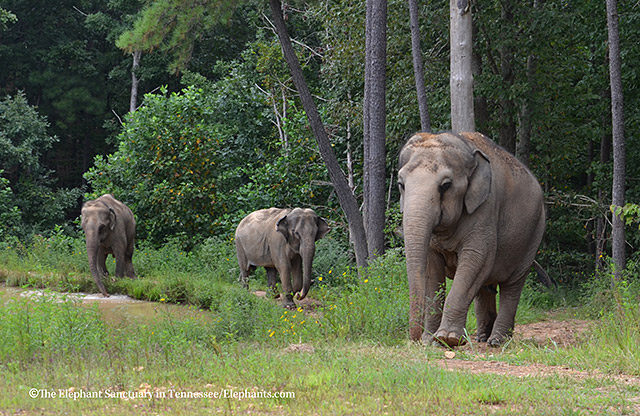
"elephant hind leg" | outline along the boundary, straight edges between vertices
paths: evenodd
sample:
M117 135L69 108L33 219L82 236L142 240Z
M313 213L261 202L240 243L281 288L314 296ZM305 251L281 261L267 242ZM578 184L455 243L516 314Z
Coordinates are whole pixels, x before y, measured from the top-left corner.
M497 295L496 285L488 285L481 288L475 299L475 311L477 323L477 332L476 336L478 342L487 342L492 332L497 315L496 304L496 293Z
M527 269L521 276L507 283L503 283L499 284L500 292L500 303L496 319L490 336L487 340L488 344L493 347L499 347L506 339L512 335L514 327L517 308L521 293L524 286Z
M271 291L275 299L276 298L280 295L279 294L277 287L277 269L276 269L272 267L265 267L266 273L267 275L268 287Z
M131 241L126 250L125 255L124 271L125 275L133 279L137 278L136 277L135 271L133 266L132 259L134 249L134 245L133 241Z
M240 270L239 281L241 284L245 289L249 289L249 275L255 270L255 266L248 265L243 267L241 265Z

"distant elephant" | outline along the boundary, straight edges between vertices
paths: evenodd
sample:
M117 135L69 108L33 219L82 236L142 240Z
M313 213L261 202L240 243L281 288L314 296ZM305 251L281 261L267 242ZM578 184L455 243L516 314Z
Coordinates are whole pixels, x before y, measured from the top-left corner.
M461 343L469 307L474 298L477 321L477 340L497 347L512 333L517 307L526 276L532 265L545 228L545 211L542 190L536 178L520 161L480 133L442 134L418 133L408 140L400 153L398 178L403 216L403 229L410 294L410 339L431 342L435 340L453 347ZM453 282L446 300L444 293L445 276L452 278ZM498 287L500 295L499 310L495 307Z
M91 273L100 291L105 297L109 297L102 280L102 276L109 276L105 262L108 255L113 255L116 260L116 276L121 277L125 275L131 278L136 278L132 262L132 257L134 249L135 231L135 220L132 211L123 203L117 200L111 194L105 194L94 200L88 201L83 205L81 213L82 220L81 224L86 236L86 246Z
M308 293L311 283L312 265L315 253L315 242L323 237L329 230L327 223L312 210L299 208L291 209L270 208L256 211L245 217L239 224L235 233L235 240L241 283L248 288L248 281L249 273L257 267L265 267L268 279L268 285L275 290L276 280L276 272L280 275L283 297L283 306L287 308L295 308L293 292L298 299L303 299Z

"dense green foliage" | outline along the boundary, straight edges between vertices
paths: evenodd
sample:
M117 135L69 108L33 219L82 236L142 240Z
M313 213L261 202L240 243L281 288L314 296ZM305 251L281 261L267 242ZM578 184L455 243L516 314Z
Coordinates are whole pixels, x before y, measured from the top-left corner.
M57 224L64 223L66 211L75 204L81 193L79 189L56 189L56 178L46 168L42 162L43 157L57 139L47 133L48 124L45 118L39 114L35 108L30 106L23 94L19 93L14 97L7 97L0 101L0 165L3 169L0 173L0 238L6 235L19 235L23 237L38 232L48 232Z

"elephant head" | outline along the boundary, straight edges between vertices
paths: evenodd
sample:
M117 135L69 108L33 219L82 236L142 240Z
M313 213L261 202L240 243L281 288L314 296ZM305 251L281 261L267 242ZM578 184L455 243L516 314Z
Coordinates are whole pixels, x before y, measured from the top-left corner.
M295 253L301 257L303 277L302 288L293 288L298 291L295 296L299 299L304 299L308 293L311 283L312 265L315 253L315 242L323 237L329 230L328 224L311 209L304 209L296 208L279 219L276 224L276 230L284 236L290 249Z
M398 180L401 196L400 203L403 216L403 228L410 293L410 337L414 340L420 339L424 328L428 272L427 258L432 236L447 236L455 232L456 225L463 215L472 214L485 202L491 191L492 174L491 165L486 155L481 151L472 147L454 135L448 134L435 135L421 133L412 137L404 147L400 154Z
M106 270L103 270L103 263L105 261L100 258L101 248L109 239L110 235L116 227L117 217L113 208L104 202L92 203L95 201L91 201L83 205L81 226L85 232L86 240L86 246L91 273L100 291L106 296L108 296L101 277L106 274Z

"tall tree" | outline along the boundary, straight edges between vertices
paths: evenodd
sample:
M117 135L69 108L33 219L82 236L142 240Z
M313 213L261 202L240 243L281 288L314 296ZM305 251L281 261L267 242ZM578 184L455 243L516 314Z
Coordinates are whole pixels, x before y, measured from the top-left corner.
M513 87L515 78L514 63L514 54L510 39L508 35L507 38L500 47L500 74L502 79L502 83L507 91L501 95L499 105L499 117L500 123L498 140L501 146L513 154L516 154L516 122L513 111L514 107L514 103L509 92ZM513 0L501 0L501 19L503 28L507 32L513 32L514 25Z
M613 207L622 207L625 202L626 149L625 148L623 102L623 95L621 73L621 61L617 4L617 0L606 0L609 47L609 67L611 90L612 129L613 135L613 160L614 164L613 179L612 201ZM626 266L624 226L624 220L615 212L613 216L612 239L612 253L615 266L615 276L619 279L623 270Z
M424 68L420 43L420 38L419 17L417 0L408 0L410 18L412 51L412 56L416 89L418 102L418 106L422 131L431 131L431 124L428 106L428 102L425 88L424 73Z
M364 138L365 156L364 164L365 176L365 217L368 252L369 257L384 254L385 193L386 187L386 99L386 44L387 0L367 0L366 44L368 48L366 52L365 75L365 84L366 98L364 112L364 122L369 125L365 129L366 134Z
M270 0L270 6L277 34L280 41L284 57L290 70L294 84L297 90L311 128L318 144L319 149L328 171L341 206L348 220L351 238L354 245L357 265L361 267L366 266L368 253L366 232L356 198L349 187L347 180L339 165L313 98L303 75L302 69L296 55L285 23L280 0Z
M472 56L472 29L471 6L470 0L450 0L450 76L451 110L451 124L453 132L475 131L473 92Z

